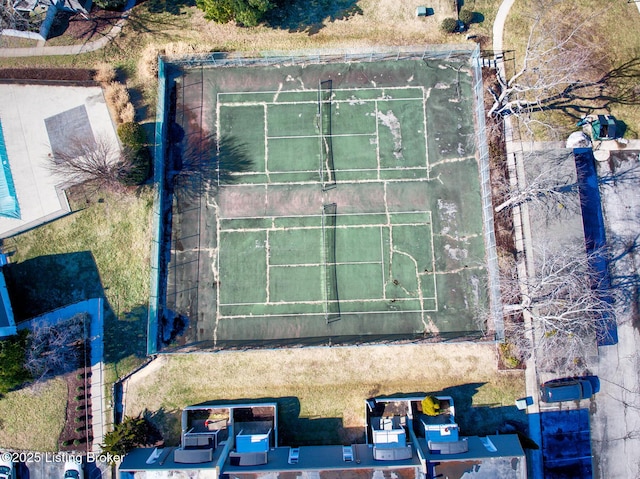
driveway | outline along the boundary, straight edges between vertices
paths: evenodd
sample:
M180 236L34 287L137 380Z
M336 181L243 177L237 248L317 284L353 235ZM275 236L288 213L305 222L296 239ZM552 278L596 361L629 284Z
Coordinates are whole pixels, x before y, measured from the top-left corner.
M598 373L601 384L601 391L596 397L597 408L592 417L592 435L594 459L594 477L599 478L640 478L640 387L640 356L638 349L640 338L637 307L639 301L635 295L639 284L640 258L637 253L640 230L640 192L638 188L640 165L638 161L640 151L637 142L630 142L628 149L611 152L611 160L597 163L599 177L612 174L619 180L601 189L602 205L605 221L607 240L612 249L613 260L610 268L613 285L623 286L634 295L621 299L617 314L619 344L599 347ZM622 172L631 172L626 181L622 181Z
M84 464L85 479L106 479L111 477L110 472L110 468L107 463L101 460L104 458L98 456L90 458L90 462L88 462L86 457L73 453L53 453L23 452L25 460L17 465L18 479L52 479L63 478L65 461L69 459L74 460L82 460Z

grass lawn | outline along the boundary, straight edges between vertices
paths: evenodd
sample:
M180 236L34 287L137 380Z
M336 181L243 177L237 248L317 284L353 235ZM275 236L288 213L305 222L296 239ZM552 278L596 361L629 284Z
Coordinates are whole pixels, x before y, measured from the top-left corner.
M58 378L50 380L43 384L7 393L0 401L0 446L19 450L58 451L57 441L65 422L67 391L67 385L63 379Z
M13 251L7 277L17 321L84 299L102 296L106 297L105 328L105 378L108 384L129 372L143 361L146 353L147 308L149 296L152 192L147 188L126 195L105 193L90 199L88 204L86 197L79 195L71 199L75 213L38 228L4 241L4 251ZM17 392L21 401L11 400L11 394L0 400L0 416L4 424L20 420L21 411L39 411L41 398L37 390L25 389ZM14 447L36 446L50 440L54 445L60 430L50 438L38 428L26 428L7 445ZM6 432L7 438L15 436L2 426L0 436ZM60 397L63 404L62 423L67 390ZM106 385L110 395L110 384Z
M636 4L621 0L614 0L604 4L595 0L585 0L580 2L557 2L547 10L546 17L565 16L570 12L572 22L578 23L580 19L589 18L585 33L597 49L609 59L613 68L640 56L640 31L637 27L640 15ZM532 0L522 0L514 3L506 22L504 45L506 49L515 50L515 68L521 67L535 8L538 3ZM640 108L636 105L615 105L610 106L610 113L627 124L625 138L640 138ZM575 120L559 112L551 112L551 121L570 131L576 130ZM514 64L511 62L507 65L513 68Z
M311 348L274 351L247 351L210 354L160 356L127 383L125 414L132 417L149 409L169 444L177 444L180 432L180 411L186 406L212 400L275 399L279 404L283 443L291 440L291 444L337 443L363 440L364 400L373 396L396 394L443 392L454 397L458 419L464 434L494 433L508 420L526 422L525 415L515 408L514 400L524 395L524 372L498 372L495 344L452 343L444 344L373 346L337 348Z
M233 51L258 52L272 50L286 50L312 48L363 48L367 50L375 49L376 45L422 45L426 43L454 43L466 41L464 35L446 35L440 29L440 20L454 14L451 0L436 0L430 4L436 13L430 18L415 18L415 8L423 3L416 0L399 3L393 0L363 0L353 9L355 2L342 0L325 9L310 6L313 2L300 2L300 10L285 19L271 21L274 26L239 27L232 23L221 25L205 20L203 12L196 7L182 5L177 9L157 8L157 2L142 2L131 11L127 23L118 38L100 51L80 55L53 57L12 58L0 58L0 66L52 66L91 67L98 61L108 61L133 74L142 49L150 43L161 45L173 42L184 42L198 45L214 51ZM490 30L493 17L485 14L485 20L471 28L480 31ZM500 3L494 0L477 0L480 6ZM50 44L71 43L57 37Z
M104 193L91 198L80 195L70 198L75 212L68 216L5 241L5 249L16 251L11 258L10 277L15 279L12 294L19 299L15 317L22 319L83 299L105 295L108 309L105 319L105 358L115 375L120 376L129 371L146 352L146 318L149 295L152 192L148 187L126 194Z

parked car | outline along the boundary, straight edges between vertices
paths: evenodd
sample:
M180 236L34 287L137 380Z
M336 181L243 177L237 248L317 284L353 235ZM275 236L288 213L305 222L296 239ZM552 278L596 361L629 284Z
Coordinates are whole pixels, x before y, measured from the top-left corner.
M540 392L541 400L548 403L585 399L589 398L599 391L599 379L595 376L585 376L587 377L554 379L545 383L540 386Z
M84 475L82 465L82 463L74 461L66 461L65 466L63 478L66 479L84 479Z
M0 479L15 479L15 468L13 462L9 459L4 458L5 454L0 454Z

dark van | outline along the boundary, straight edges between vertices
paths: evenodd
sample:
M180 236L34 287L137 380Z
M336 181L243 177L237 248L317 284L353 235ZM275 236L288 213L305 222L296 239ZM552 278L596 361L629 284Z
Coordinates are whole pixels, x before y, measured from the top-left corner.
M597 377L593 376L579 378L567 378L551 380L541 385L540 390L541 400L548 403L566 401L577 400L589 398L599 391L599 381Z

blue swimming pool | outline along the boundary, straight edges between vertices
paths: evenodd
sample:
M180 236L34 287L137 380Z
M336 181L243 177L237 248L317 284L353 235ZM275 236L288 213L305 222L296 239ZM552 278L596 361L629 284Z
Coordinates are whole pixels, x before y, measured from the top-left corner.
M0 122L0 161L2 165L0 169L0 216L19 219L20 217L20 211L10 166L3 133L1 119Z

